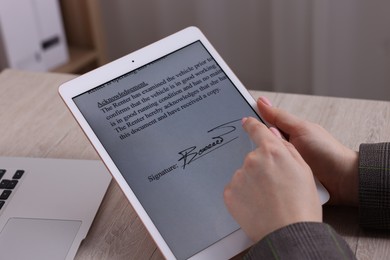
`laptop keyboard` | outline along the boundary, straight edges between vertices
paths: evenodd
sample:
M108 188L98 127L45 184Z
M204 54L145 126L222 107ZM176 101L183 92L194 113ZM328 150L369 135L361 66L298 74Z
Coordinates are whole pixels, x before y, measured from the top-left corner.
M5 169L0 169L0 211L4 206L17 186L20 180L25 172L24 170L17 170L14 172L9 172Z

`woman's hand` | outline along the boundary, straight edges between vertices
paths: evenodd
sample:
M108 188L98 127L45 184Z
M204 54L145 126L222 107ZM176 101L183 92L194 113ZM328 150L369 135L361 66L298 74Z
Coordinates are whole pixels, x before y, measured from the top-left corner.
M314 174L330 193L330 204L354 205L358 205L358 153L346 147L340 143L319 125L300 119L293 115L272 106L268 99L262 97L257 102L258 109L262 117L268 122L286 134L290 143L294 145L297 150L310 167Z
M284 226L297 222L308 221L322 222L322 210L311 169L291 143L285 141L275 135L263 124L253 118L243 119L243 127L257 147L254 151L250 152L245 159L242 167L236 171L231 181L226 187L224 193L225 205L247 235L254 241L258 241L269 233Z

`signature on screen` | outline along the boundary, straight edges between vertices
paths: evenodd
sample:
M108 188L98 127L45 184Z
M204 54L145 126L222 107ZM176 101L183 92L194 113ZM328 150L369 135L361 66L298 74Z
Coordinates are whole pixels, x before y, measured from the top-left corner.
M231 142L237 139L239 137L234 132L238 129L234 124L242 119L238 119L216 126L206 132L212 134L210 142L206 145L198 146L194 145L187 148L177 153L181 156L178 161L184 162L182 166L184 170L186 166L193 162Z

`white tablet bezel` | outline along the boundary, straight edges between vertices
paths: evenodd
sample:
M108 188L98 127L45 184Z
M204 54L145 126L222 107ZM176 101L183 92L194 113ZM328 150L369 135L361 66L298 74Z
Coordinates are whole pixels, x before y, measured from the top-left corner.
M113 176L161 251L166 258L171 259L175 259L175 257L165 241L122 175L74 102L73 98L85 92L143 66L194 42L200 41L222 69L241 94L254 110L258 113L255 101L247 90L197 27L189 27L185 29L132 53L63 84L59 87L59 93L67 106L81 127L99 155ZM215 243L204 250L191 257L190 259L226 259L232 257L246 249L253 244L240 228L228 236Z
M172 252L129 186L95 134L73 101L74 97L100 85L162 57L196 41L200 41L213 57L229 78L252 107L256 110L256 103L249 93L205 37L197 27L189 27L172 35L132 53L63 84L59 87L59 92L62 98L98 153L102 160L104 162L147 229L165 257L169 259L175 258ZM193 256L189 259L225 259L234 256L249 247L252 243L248 237L240 229L227 237L219 241Z

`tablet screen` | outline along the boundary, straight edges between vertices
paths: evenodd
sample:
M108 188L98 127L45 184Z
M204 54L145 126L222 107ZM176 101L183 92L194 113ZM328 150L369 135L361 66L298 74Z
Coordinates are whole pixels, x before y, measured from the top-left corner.
M225 207L223 199L223 190L236 170L242 165L245 155L254 148L241 126L241 118L245 116L259 117L199 40L172 53L77 96L73 100L83 115L172 251L178 259L188 258L237 230L239 226L230 215Z

